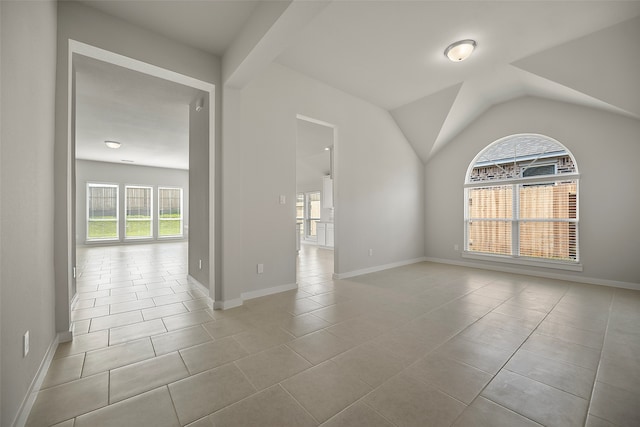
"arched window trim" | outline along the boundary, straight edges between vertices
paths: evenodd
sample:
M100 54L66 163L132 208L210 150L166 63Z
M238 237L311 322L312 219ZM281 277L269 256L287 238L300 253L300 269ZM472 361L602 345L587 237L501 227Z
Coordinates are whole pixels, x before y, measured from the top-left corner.
M480 187L512 185L515 193L516 188L521 185L541 184L559 181L559 176L564 180L575 180L577 200L575 223L577 228L579 221L579 180L580 176L577 163L571 151L558 141L545 135L532 133L521 133L503 137L493 142L481 150L470 163L465 176L464 191L464 248L462 257L480 260L496 261L513 264L578 271L582 271L579 254L578 244L576 240L576 247L577 253L576 260L559 260L522 256L520 255L519 224L526 221L520 219L517 211L519 207L519 196L514 198L514 211L511 219L513 229L512 233L518 233L518 237L512 238L518 247L512 249L512 253L508 255L469 251L468 227L469 223L469 189ZM572 160L575 172L550 175L496 179L480 181L471 181L472 173L476 164L488 150L496 145L521 136L530 136L542 138L560 145Z

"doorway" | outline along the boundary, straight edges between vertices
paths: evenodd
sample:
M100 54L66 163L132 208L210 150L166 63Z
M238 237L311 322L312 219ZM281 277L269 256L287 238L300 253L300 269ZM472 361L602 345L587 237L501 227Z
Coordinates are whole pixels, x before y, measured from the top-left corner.
M130 251L141 252L144 246L152 254L162 252L161 246L178 248L186 262L177 262L172 272L178 277L184 271L185 285L195 286L202 295L213 298L216 293L214 266L214 169L215 141L214 85L81 43L71 41L70 46L71 57L69 98L71 107L69 153L70 172L68 185L71 203L68 220L71 225L68 238L73 277L69 284L70 295L77 295L76 267L83 257L77 254L76 243L85 244L93 240L93 247L128 244ZM155 87L144 96L152 96L150 108L160 115L146 114L144 106L135 106L121 118L116 110L108 123L102 123L102 129L94 122L84 129L80 97L88 94L77 86L91 67L109 71L104 75L107 88L116 96L118 91L139 91L142 86ZM170 144L160 144L158 134L144 142L131 131L131 121L143 122L147 129L162 128ZM182 125L187 127L186 141L172 132L171 124L162 119L162 112L169 116L182 114ZM97 111L89 111L89 117L100 118L100 102L108 104L108 100L88 90L98 101L91 104ZM124 75L133 76L133 85L127 89L117 85L117 78ZM83 154L82 138L87 139L90 147L101 150L98 154ZM176 113L168 103L163 103L163 97L181 105L182 113ZM194 186L191 169L197 170L198 176L207 176L208 180L198 179ZM122 166L140 166L123 173ZM80 169L76 164L76 158L86 163ZM189 237L190 231L197 236L195 244ZM192 209L200 212L195 218L189 214ZM86 129L102 130L93 134ZM109 169L112 175L100 175ZM113 167L121 167L114 175ZM194 196L199 205L194 207ZM113 129L103 129L113 124ZM144 97L138 92L133 95ZM189 153L195 146L195 153ZM111 133L116 137L105 136ZM92 176L89 180L87 170Z
M296 278L299 286L312 285L332 279L335 269L336 242L335 211L336 207L334 194L335 184L334 156L335 150L335 127L330 124L303 116L297 115L296 165L296 227L297 249Z

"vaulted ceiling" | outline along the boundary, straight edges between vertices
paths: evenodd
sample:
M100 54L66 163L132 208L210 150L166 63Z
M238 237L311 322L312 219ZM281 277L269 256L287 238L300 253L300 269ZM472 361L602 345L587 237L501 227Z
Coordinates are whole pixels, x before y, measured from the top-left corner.
M88 0L84 3L135 24L222 57L225 84L241 87L272 60L388 110L418 155L425 163L470 123L492 105L525 95L538 96L607 110L640 119L640 48L640 1L352 1L346 0L324 1L156 1L152 0L119 2ZM466 62L451 63L442 53L451 42L467 38L477 40L478 48Z

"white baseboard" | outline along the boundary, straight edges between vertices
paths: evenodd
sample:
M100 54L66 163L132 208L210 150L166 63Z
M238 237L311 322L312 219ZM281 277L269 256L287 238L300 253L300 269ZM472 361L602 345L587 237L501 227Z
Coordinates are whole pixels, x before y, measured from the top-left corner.
M259 290L241 293L241 297L243 301L261 297L291 290L297 289L298 287L297 283L287 284Z
M61 335L63 335L66 340L67 336L66 333L62 334L57 334L49 346L45 355L23 401L21 406L12 425L14 427L24 427L35 402L39 391L45 378L56 351L60 342Z
M529 270L522 268L516 268L499 265L489 265L481 263L445 259L430 257L426 257L425 260L431 262L454 265L473 268L519 274L581 283L605 286L635 290L640 290L640 283L634 283L595 278L581 276L573 274L562 274L549 272Z
M238 307L243 305L243 301L242 298L237 298L235 299L226 300L220 301L214 301L213 306L214 309L219 310L224 310L233 308Z
M377 266L344 273L334 273L333 276L334 279L344 279L380 271L403 266L417 263L426 261L426 257L421 257L419 258L411 259Z

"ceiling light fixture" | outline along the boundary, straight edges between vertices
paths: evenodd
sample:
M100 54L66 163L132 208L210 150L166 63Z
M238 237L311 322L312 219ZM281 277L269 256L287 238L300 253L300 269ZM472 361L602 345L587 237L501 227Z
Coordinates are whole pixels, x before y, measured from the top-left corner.
M477 45L476 41L469 39L454 42L446 48L444 52L445 56L454 62L459 62L464 60L468 58L474 50Z
M109 148L113 149L117 149L120 148L121 144L121 143L116 141L106 140L105 143L105 145Z

